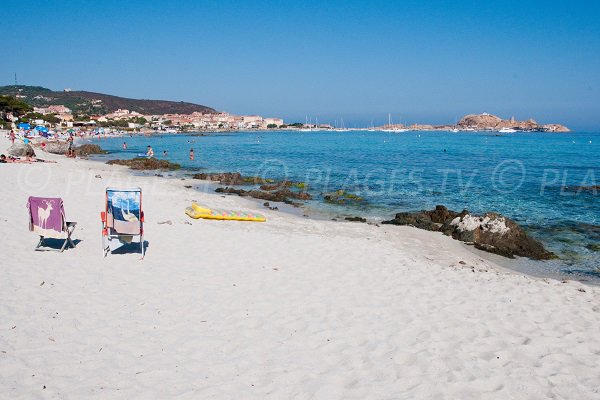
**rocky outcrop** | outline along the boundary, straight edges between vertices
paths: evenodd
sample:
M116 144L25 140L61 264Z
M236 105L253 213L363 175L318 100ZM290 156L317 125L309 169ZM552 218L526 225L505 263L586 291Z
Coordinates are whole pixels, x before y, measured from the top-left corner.
M22 142L16 142L8 148L7 152L10 156L17 157L35 157L35 152L33 148L30 144L26 144Z
M154 158L132 158L134 159L123 160L119 159L113 160L108 161L107 164L112 165L122 165L127 166L135 170L176 170L180 168L180 164L173 163L166 160L161 160Z
M458 240L473 244L476 248L507 257L521 256L541 260L556 258L554 254L546 250L540 242L532 238L515 222L497 213L487 213L483 215L474 215L465 210L459 213L448 209L438 204L434 210L409 213L398 213L393 220L383 222L383 224L408 225L431 231L439 231Z
M542 125L542 129L547 132L555 132L559 133L564 132L570 132L570 129L563 125L557 124L544 124L546 125Z
M502 119L496 116L489 114L485 113L480 115L470 114L465 116L458 122L457 126L464 128L473 128L477 129L494 128L500 123L502 122Z
M91 155L98 154L104 154L108 153L99 146L100 145L92 144L85 144L75 148L75 152L77 156L84 157Z
M271 192L269 192L258 190L252 190L248 191L229 187L224 188L218 188L214 191L218 193L235 194L242 196L246 196L267 201L277 202L292 203L292 200L310 200L312 197L307 192L298 192L292 191L286 188Z
M559 132L569 132L570 130L565 126L557 124L552 124L540 125L535 120L531 119L524 121L515 120L514 117L508 120L505 120L497 116L486 113L481 114L472 114L464 116L458 123L457 127L461 129L490 130L499 130L505 128L507 128L524 131L536 131Z
M367 222L366 218L360 217L354 216L356 217L345 217L345 220L351 222L356 222L365 223Z
M258 177L243 177L240 173L234 172L225 172L223 173L198 173L193 175L192 178L196 179L212 181L217 182L224 185L257 185L261 184L274 183L274 180L266 179Z
M68 152L69 145L67 142L63 142L53 141L51 142L46 142L45 145L44 150L49 153L56 154L64 155Z

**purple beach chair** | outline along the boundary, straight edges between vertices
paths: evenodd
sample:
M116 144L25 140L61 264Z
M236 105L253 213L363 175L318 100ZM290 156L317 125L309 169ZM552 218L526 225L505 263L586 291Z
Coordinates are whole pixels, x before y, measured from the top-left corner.
M29 211L29 230L38 234L40 238L35 250L40 251L58 251L63 252L68 245L75 248L75 244L70 237L76 227L76 222L67 222L65 216L62 198L44 198L31 196L28 200L27 207ZM49 238L58 239L64 239L61 249L49 248L45 240Z

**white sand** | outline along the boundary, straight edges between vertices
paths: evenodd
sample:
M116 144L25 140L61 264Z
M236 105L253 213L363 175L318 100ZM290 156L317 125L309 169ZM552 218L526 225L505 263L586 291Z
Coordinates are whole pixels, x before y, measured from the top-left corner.
M123 168L47 155L60 164L0 165L1 191L0 238L0 398L21 399L42 398L71 399L93 398L286 399L472 399L543 398L600 399L600 289L576 283L537 279L507 272L466 250L463 245L439 234L408 228L310 220L261 209L269 218L267 224L190 220L182 211L194 199L213 207L239 209L259 208L253 203L240 198L201 193L182 187L192 182L133 176ZM149 248L144 261L136 254L102 256L99 214L105 186L142 186ZM63 197L68 218L79 222L73 238L81 240L76 249L61 253L32 251L38 238L27 230L26 198L30 195Z

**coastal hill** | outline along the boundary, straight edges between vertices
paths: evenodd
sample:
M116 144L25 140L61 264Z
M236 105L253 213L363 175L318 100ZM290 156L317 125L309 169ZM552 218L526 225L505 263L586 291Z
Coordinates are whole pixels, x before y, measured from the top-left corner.
M218 113L213 108L192 103L160 100L133 99L87 91L72 91L67 89L63 91L53 91L44 87L20 85L11 85L9 86L0 86L0 95L11 95L19 98L32 106L39 107L46 107L50 105L63 105L71 109L74 114L104 114L116 111L118 109L125 109L147 115L170 114L189 114L196 112L207 114Z
M523 131L538 131L561 132L569 132L570 130L565 126L557 124L538 124L535 120L531 119L524 121L518 121L514 119L514 117L508 120L504 120L499 117L486 113L476 115L474 114L467 115L458 122L457 127L461 129L490 130L513 129Z

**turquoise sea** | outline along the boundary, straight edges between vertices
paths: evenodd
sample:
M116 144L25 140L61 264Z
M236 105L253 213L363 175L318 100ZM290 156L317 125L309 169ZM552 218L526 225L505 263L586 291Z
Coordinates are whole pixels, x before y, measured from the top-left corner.
M523 133L501 134L493 132L416 132L394 133L376 131L266 132L209 133L205 136L187 135L136 136L121 138L102 139L100 145L110 151L109 158L130 158L146 151L146 146L151 145L157 157L180 163L184 168L183 173L195 171L216 172L239 172L244 175L306 182L314 199L306 205L328 216L360 215L377 220L391 219L396 212L430 209L439 203L455 210L467 209L476 213L492 211L501 213L523 225L531 234L560 256L560 260L541 262L519 260L514 262L519 268L532 269L541 274L569 274L575 279L600 279L600 190L577 190L572 187L600 185L600 133L579 132L569 133ZM353 206L324 205L322 193L342 189L365 198L364 203ZM195 161L189 161L190 147L195 150ZM123 141L127 141L127 151L122 150Z

